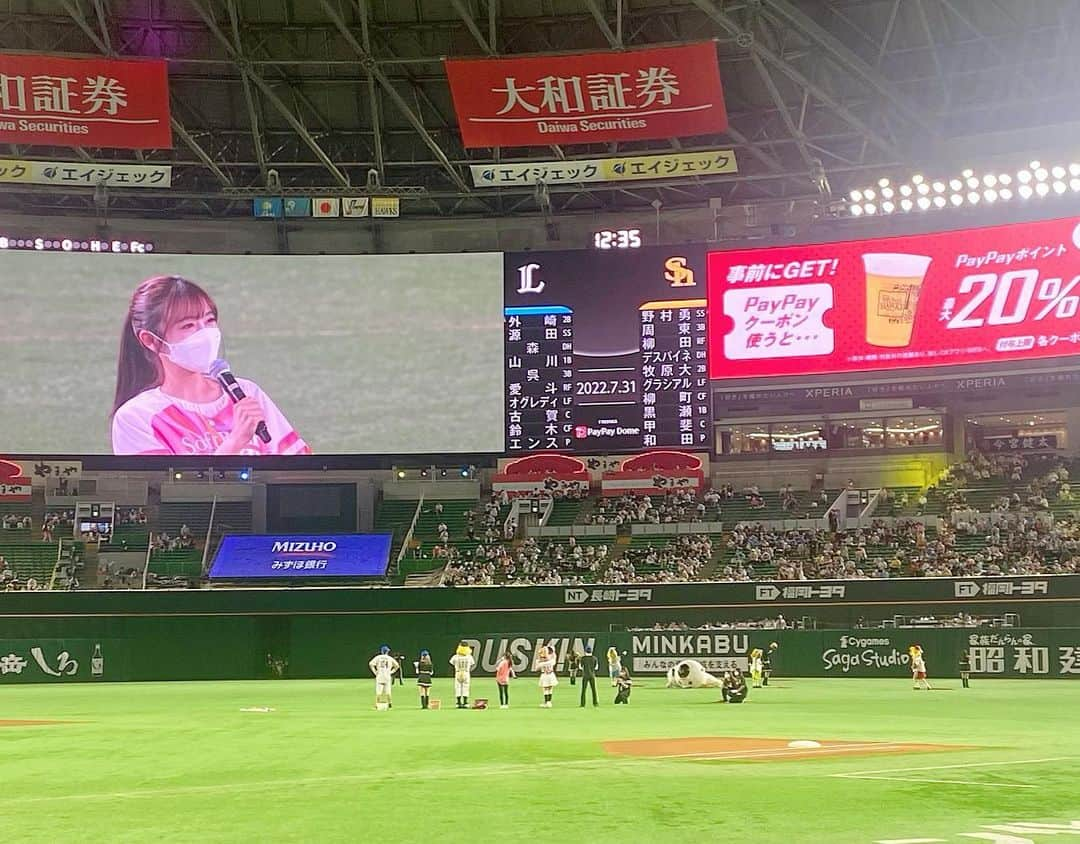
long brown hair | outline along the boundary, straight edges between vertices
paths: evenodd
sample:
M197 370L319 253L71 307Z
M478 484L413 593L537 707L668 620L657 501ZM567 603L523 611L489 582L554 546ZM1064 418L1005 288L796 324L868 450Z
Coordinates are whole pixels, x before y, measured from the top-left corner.
M157 352L151 351L139 340L138 333L146 329L163 340L170 323L188 310L201 314L207 308L217 315L217 305L200 286L191 281L178 276L154 276L143 281L134 292L122 328L119 353L117 382L113 410L113 414L127 401L144 391L162 383L163 373Z

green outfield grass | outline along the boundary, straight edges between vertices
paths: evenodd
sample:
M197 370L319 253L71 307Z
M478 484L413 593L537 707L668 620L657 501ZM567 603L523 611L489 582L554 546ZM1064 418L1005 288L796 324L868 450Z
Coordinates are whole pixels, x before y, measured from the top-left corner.
M65 725L0 727L3 841L263 841L810 842L866 842L919 838L961 843L985 825L1080 820L1080 729L1077 724L1080 684L1063 681L976 681L968 691L957 681L941 681L944 691L914 692L905 680L781 680L740 706L715 705L713 692L664 690L658 680L642 680L629 707L614 707L605 682L600 709L578 709L565 679L556 691L555 709L541 710L534 677L516 681L510 710L459 711L452 708L452 692L444 677L434 690L451 709L420 711L412 684L395 688L395 709L373 712L371 681L311 681L85 685L60 687L0 685L0 718L76 721ZM604 740L692 736L732 736L937 743L974 746L942 752L760 762L625 758L605 754ZM497 698L492 680L474 681L474 696ZM271 713L241 713L252 705L274 707ZM1076 840L1038 835L1030 840Z

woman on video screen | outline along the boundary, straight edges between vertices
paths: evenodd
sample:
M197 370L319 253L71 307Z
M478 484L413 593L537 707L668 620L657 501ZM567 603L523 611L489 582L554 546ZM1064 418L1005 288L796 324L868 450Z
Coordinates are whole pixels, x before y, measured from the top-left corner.
M200 286L179 276L155 276L142 282L132 296L121 337L116 392L112 418L112 446L115 455L287 455L312 453L271 399L255 384L245 379L237 379L246 397L235 404L219 383L207 374L219 353L221 341L216 304ZM260 421L264 421L271 439L265 444L255 433Z

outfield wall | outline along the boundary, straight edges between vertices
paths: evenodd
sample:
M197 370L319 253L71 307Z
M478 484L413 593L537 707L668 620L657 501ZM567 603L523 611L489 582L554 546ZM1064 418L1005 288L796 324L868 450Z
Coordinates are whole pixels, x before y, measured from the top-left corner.
M748 647L778 641L777 673L792 676L906 676L906 647L915 640L924 645L933 676L955 675L960 649L970 647L981 676L1080 677L1080 575L1014 578L579 587L378 589L296 589L5 593L0 596L0 683L91 680L94 646L101 645L103 680L253 679L272 676L267 656L287 662L286 676L297 678L364 676L368 657L384 642L412 657L425 647L444 665L458 638L476 639L482 674L489 671L504 639L521 665L530 661L537 642L555 636L562 655L575 639L592 640L599 652L613 644L626 653L634 673L662 672L675 658L698 658L717 669L744 656ZM949 616L961 612L985 617L1017 613L1024 629L858 630L855 621L922 615ZM625 632L629 628L674 622L696 625L775 617L782 612L789 621L806 616L831 629L767 631L717 630L698 633Z

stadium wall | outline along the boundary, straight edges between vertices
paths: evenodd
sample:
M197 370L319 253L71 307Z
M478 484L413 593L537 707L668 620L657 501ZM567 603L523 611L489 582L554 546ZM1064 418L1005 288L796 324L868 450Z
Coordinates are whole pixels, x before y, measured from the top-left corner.
M504 639L529 663L537 640L559 638L563 655L575 639L591 639L599 652L612 644L628 654L635 672L663 671L675 658L698 658L717 670L767 641L778 641L777 672L791 676L903 676L907 644L920 641L937 676L954 675L963 643L975 648L992 676L1080 676L1080 631L1073 629L1080 617L1080 575L1015 578L630 586L432 589L251 589L200 591L9 593L0 600L0 684L35 681L253 679L275 676L273 661L282 666L284 676L298 678L367 676L366 662L383 642L412 657L423 647L444 663L459 638L476 640L482 673L489 671ZM895 617L952 616L962 612L984 618L1014 614L1024 628L857 629L857 621L874 622ZM803 616L819 626L818 630L627 631L675 621L692 626L774 618L783 613L790 623ZM95 647L100 645L102 672L94 675ZM1020 671L1026 660L1047 671ZM649 636L673 636L671 645Z

